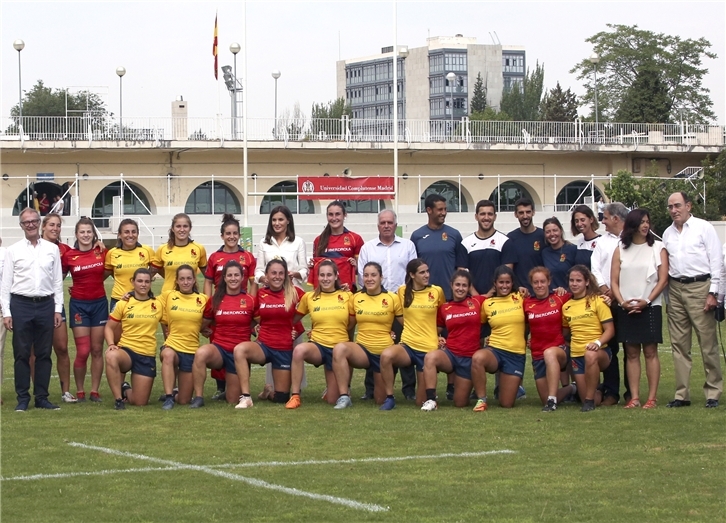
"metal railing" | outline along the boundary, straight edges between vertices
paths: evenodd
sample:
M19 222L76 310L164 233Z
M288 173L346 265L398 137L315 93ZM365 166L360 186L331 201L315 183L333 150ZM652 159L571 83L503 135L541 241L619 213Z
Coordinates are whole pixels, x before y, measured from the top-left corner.
M453 142L472 144L508 144L595 145L626 146L650 145L723 146L726 142L726 127L721 125L691 124L684 122L669 124L649 124L606 122L597 124L578 120L571 122L473 121L466 117L453 120L446 118L435 120L398 120L399 141L408 143ZM20 133L17 117L5 118L0 122L0 140L59 141L116 141L159 144L169 141L212 141L243 140L243 119L221 118L124 117L122 128L115 119L86 115L82 116L54 117L23 116ZM274 118L247 118L247 139L253 141L307 142L393 142L393 119L353 119L345 116L340 119Z

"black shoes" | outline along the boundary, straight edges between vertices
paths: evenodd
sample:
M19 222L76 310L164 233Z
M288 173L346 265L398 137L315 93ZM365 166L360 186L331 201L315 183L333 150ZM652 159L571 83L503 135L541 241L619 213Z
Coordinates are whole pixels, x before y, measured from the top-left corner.
M29 404L29 400L20 400L17 405L15 409L16 412L26 412L28 408Z
M691 401L687 400L683 400L675 399L673 401L669 402L666 406L669 408L673 408L686 407L691 405Z
M543 412L549 412L556 411L557 407L557 403L552 399L548 399L546 404L542 409Z
M706 401L705 408L716 408L720 405L719 404L718 400L713 399L709 399Z
M447 400L452 401L454 397L454 385L452 384L447 384L446 392L446 396Z
M585 400L582 405L581 410L581 412L589 412L594 410L595 408L594 400Z
M362 400L368 400L373 399L373 394L371 393L366 392L359 398Z
M39 409L54 410L59 410L61 409L57 405L53 404L48 400L44 398L40 399L36 399L35 404L35 408Z
M123 399L116 399L114 403L114 409L117 410L125 410L125 403Z

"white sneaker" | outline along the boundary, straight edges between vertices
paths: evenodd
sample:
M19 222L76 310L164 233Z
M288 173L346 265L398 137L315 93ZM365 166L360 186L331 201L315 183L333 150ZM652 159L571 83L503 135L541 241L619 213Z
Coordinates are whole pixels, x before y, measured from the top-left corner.
M240 399L238 403L235 407L237 409L245 409L253 407L253 402L250 396L240 396Z
M75 397L69 392L65 392L61 397L61 401L64 403L75 403L79 400Z
M422 405L421 410L424 411L432 411L437 410L437 402L434 400L428 400Z
M344 395L339 397L334 408L334 409L338 409L338 410L347 408L352 407L352 402L349 396L348 395Z

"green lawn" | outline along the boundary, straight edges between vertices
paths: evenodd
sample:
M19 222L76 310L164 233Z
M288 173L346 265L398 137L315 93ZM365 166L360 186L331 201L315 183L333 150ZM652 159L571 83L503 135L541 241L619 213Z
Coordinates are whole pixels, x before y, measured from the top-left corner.
M437 412L423 413L397 394L398 407L390 412L379 412L373 404L357 400L362 392L362 372L357 372L352 383L354 408L336 412L319 398L325 385L322 370L307 367L309 383L300 410L286 411L283 406L258 401L252 410L241 411L209 399L215 387L211 379L206 386L207 407L195 411L181 406L166 413L155 400L147 407L114 412L107 385L102 386L103 404L64 405L57 413L32 409L24 414L13 413L12 351L8 342L3 383L1 521L85 522L314 521L723 521L726 510L726 438L726 408L703 409L701 357L694 356L693 407L678 409L664 408L674 391L671 354L661 352L662 374L658 409L648 411L606 407L589 414L579 413L579 405L564 405L556 413L541 413L529 367L524 382L530 396L508 411L492 405L483 415L454 408L445 399ZM256 393L264 383L264 370L255 366L251 385ZM52 378L51 399L59 400L58 378ZM158 377L152 400L162 391Z

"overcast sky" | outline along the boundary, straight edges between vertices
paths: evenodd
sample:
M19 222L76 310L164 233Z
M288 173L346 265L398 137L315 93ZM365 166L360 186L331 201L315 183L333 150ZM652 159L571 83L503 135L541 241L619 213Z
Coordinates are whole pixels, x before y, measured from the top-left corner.
M244 2L39 2L2 0L0 17L2 74L1 116L5 118L18 100L18 54L12 47L14 39L24 39L26 46L22 53L22 88L28 91L39 78L54 89L81 85L101 94L111 112L119 113L119 80L114 71L122 65L128 71L123 80L124 117L169 117L171 104L181 94L188 103L190 117L213 117L219 113L229 116L230 100L222 80L221 65L233 64L229 44L236 41L244 46L245 14ZM695 39L705 36L719 58L703 63L710 71L703 84L710 90L719 124L726 121L724 68L726 11L724 2L467 2L403 2L398 2L398 44L413 47L425 46L427 36L449 36L459 33L477 38L479 44L493 43L490 34L495 32L503 45L524 45L530 66L538 60L545 65L545 88L553 87L557 81L581 94L583 90L569 70L593 50L584 39L606 28L605 23L637 25L644 29ZM270 73L277 68L283 73L278 82L278 112L298 102L309 117L311 103L335 99L335 60L378 54L382 47L394 44L393 6L391 2L277 2L269 1L247 3L248 116L272 118L274 111L274 82ZM212 47L215 11L218 11L220 82L214 81ZM243 77L244 48L237 58L238 77Z

